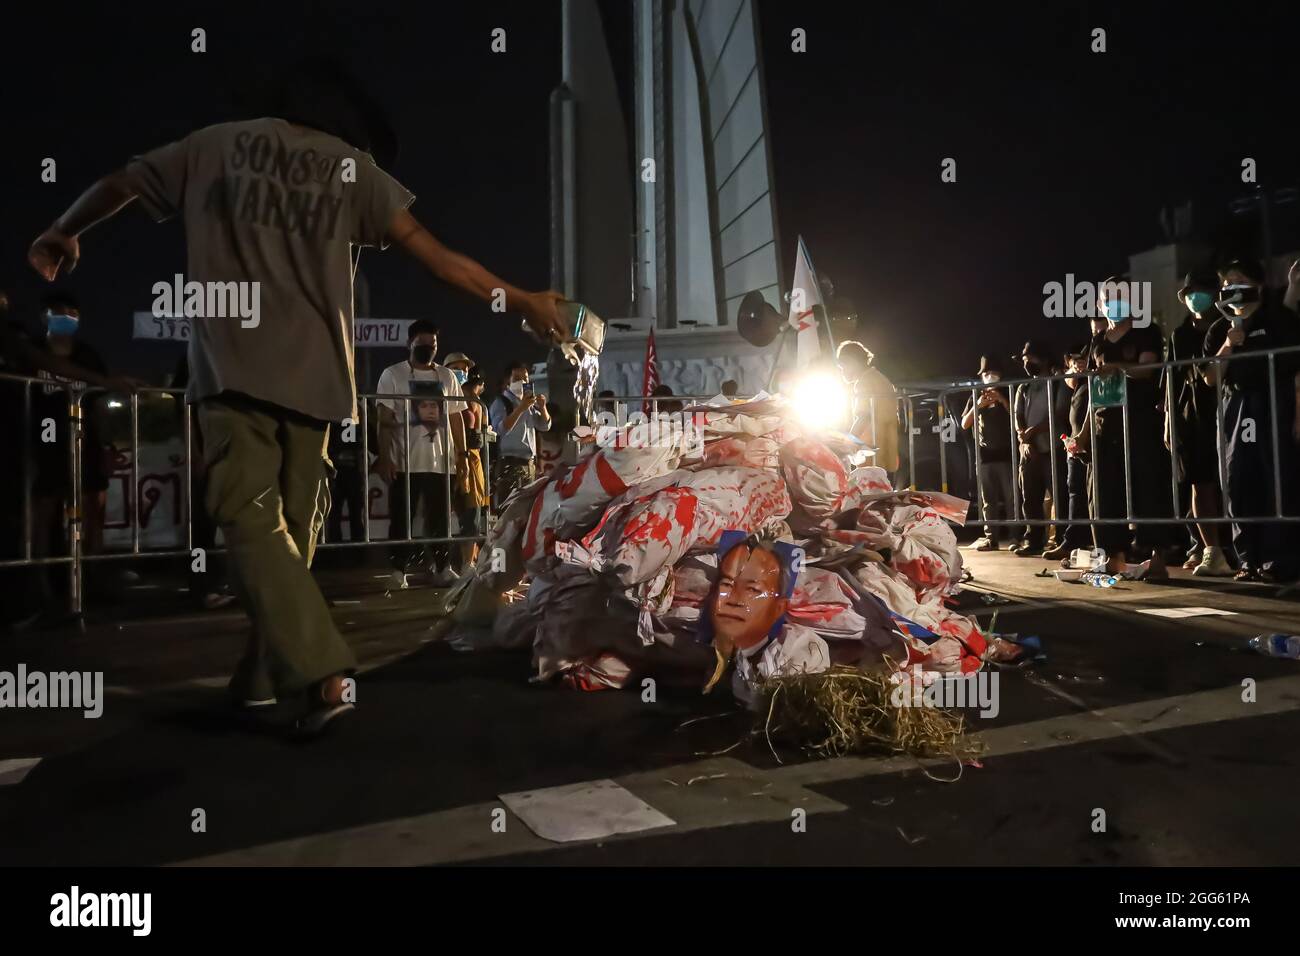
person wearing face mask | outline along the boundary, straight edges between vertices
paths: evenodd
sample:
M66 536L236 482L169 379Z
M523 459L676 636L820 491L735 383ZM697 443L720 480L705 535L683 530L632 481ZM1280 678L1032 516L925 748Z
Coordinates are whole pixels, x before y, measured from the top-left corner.
M1180 492L1194 518L1218 517L1221 513L1216 393L1203 377L1213 366L1203 365L1172 366L1166 373L1172 376L1173 405L1166 408L1166 447L1170 446L1170 435L1175 439ZM1172 362L1204 358L1208 331L1221 316L1214 305L1220 284L1212 268L1200 268L1188 273L1178 295L1188 311L1184 320L1169 337L1167 359ZM1221 546L1219 525L1210 523L1196 523L1193 548L1183 566L1199 576L1227 576L1234 573ZM1180 515L1188 511L1180 500Z
M1003 376L1003 365L996 355L982 355L978 374L984 386L975 399L969 399L961 419L962 427L967 430L974 428L975 440L979 448L978 479L982 510L986 521L1012 519L1014 512L1014 484L1012 475L1010 401L1006 389L993 387ZM1005 526L985 524L984 535L973 543L976 551L997 551Z
M1040 381L1022 384L1016 388L1014 420L1019 448L1019 488L1022 496L1024 517L1030 521L1045 519L1044 498L1053 492L1053 447L1056 438L1051 434L1052 425L1063 429L1068 417L1068 390L1059 382ZM1048 362L1049 350L1041 343L1030 341L1023 346L1021 358L1026 375L1036 380L1050 374ZM1031 557L1043 553L1047 526L1042 524L1026 524L1022 543L1012 550L1019 557ZM1057 478L1056 485L1063 498L1067 485L1064 455L1055 455ZM1056 520L1064 521L1065 513L1064 502L1053 501ZM1045 546L1055 550L1057 543L1054 539ZM1052 408L1049 415L1049 391Z
M441 364L451 370L458 383L462 386L462 390L474 365L471 359L463 352L454 352L447 355Z
M1266 358L1216 363L1206 377L1224 389L1222 430L1225 452L1227 514L1232 517L1263 517L1276 513L1269 367ZM1289 305L1300 299L1300 260L1291 266L1287 292L1280 305L1267 293L1263 268L1255 259L1233 259L1217 272L1221 283L1217 307L1224 314L1207 332L1206 353L1222 357L1300 345L1300 320ZM1300 509L1300 420L1296 413L1300 398L1300 356L1294 353L1275 356L1274 366L1278 445L1283 515L1295 515ZM1273 522L1232 524L1233 542L1240 564L1236 580L1269 582L1289 579L1298 571L1294 526Z
M405 401L393 398L379 400L380 434L376 472L389 483L390 540L399 540L408 537L408 520L422 512L424 521L423 534L413 536L448 537L448 503L452 478L461 478L468 466L461 401ZM461 385L452 370L435 362L439 330L428 320L415 320L408 329L408 358L383 370L376 390L380 394L399 396L427 393L432 397L461 398ZM392 586L406 588L406 574L424 551L423 546L396 545L389 554L393 563ZM430 545L435 587L449 587L457 578L449 566L450 554L448 544Z
M492 463L492 494L497 509L501 508L513 492L533 481L536 475L537 431L549 431L552 423L545 397L535 393L529 380L529 370L526 364L516 360L510 362L503 377L501 390L489 407L489 419L497 437L497 453Z
M1113 276L1102 282L1098 302L1101 313L1106 316L1107 327L1093 351L1100 372L1104 377L1123 376L1127 398L1129 421L1128 448L1130 471L1126 477L1123 407L1098 407L1093 411L1097 434L1091 460L1096 473L1093 513L1099 518L1123 518L1127 516L1126 487L1130 486L1134 515L1143 518L1172 518L1170 495L1170 461L1163 437L1162 397L1159 368L1138 368L1163 361L1164 339L1155 325L1135 326L1124 277ZM1138 520L1133 535L1123 523L1096 525L1094 535L1097 545L1107 552L1110 572L1116 573L1131 557L1139 561L1151 558L1147 579L1168 578L1164 555L1171 542L1170 526Z
M101 550L108 484L111 471L111 451L102 437L100 393L85 394L88 382L39 368L36 376L52 383L33 390L32 421L30 425L36 468L32 492L35 558L65 553L67 541L62 519L72 491L68 467L69 455L68 391L82 394L81 496L83 552L91 555ZM43 300L42 322L46 330L43 351L104 377L109 373L98 352L81 337L83 315L77 299L65 293L52 293ZM44 441L42 423L48 419L56 423L55 442ZM45 574L41 589L48 608L54 597L53 586Z

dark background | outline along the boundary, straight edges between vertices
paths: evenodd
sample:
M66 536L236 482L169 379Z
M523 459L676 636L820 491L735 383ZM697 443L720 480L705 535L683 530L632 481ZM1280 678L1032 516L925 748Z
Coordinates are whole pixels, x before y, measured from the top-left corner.
M1248 192L1239 177L1243 156L1257 159L1260 183L1269 188L1297 184L1295 62L1300 18L1281 3L1188 9L1099 4L1025 7L915 2L893 5L760 1L783 267L789 282L797 234L805 236L819 271L859 305L863 336L895 379L970 372L982 350L1014 350L1030 334L1064 347L1084 329L1042 318L1043 284L1073 274L1094 280L1125 268L1128 255L1161 243L1160 208L1194 199L1196 232L1222 250L1256 251L1257 221L1227 218L1226 201ZM402 140L394 174L418 195L414 211L436 235L518 285L543 288L549 281L547 98L559 75L559 3L424 4L304 2L188 4L49 5L4 13L3 89L6 107L0 200L0 286L9 290L18 316L34 327L42 284L23 261L27 245L91 180L132 155L211 122L246 114L244 104L279 69L311 51L343 54L389 108ZM181 346L131 340L131 311L149 308L151 284L184 269L180 223L155 226L134 209L85 237L82 264L65 284L82 299L85 334L115 369L157 377L174 365ZM509 321L440 286L398 253L363 254L374 317L431 317L443 327L442 351L466 350L491 370L513 355L541 358ZM617 60L627 55L627 4L603 0ZM1275 210L1275 252L1297 247L1295 207ZM508 54L489 52L490 30L507 29ZM1090 53L1090 30L1107 28L1108 53ZM207 53L190 53L190 29L207 29ZM40 182L41 159L58 160L58 183ZM939 181L942 158L957 159L957 183ZM790 52L792 28L807 30L808 53ZM372 358L372 378L398 355L383 351Z

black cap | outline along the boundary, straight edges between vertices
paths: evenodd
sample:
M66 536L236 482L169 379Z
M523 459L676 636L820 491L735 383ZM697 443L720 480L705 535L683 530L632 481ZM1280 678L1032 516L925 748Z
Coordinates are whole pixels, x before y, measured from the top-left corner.
M1192 270L1186 274L1182 285L1177 294L1180 300L1184 299L1188 292L1198 289L1209 292L1217 292L1220 285L1216 272L1208 266L1203 266Z
M994 372L1000 374L1004 374L1005 368L1001 360L997 355L986 354L981 356L980 361L979 374L983 375L986 372Z

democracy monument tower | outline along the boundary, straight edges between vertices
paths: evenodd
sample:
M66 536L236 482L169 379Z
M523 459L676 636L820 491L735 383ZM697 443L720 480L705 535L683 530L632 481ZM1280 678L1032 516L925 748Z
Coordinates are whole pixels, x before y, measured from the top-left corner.
M620 89L608 31L596 0L563 0L563 77L551 96L551 258L553 287L592 308L610 324L600 363L600 387L627 396L641 393L647 334L654 328L660 380L679 394L714 394L725 379L736 379L744 395L767 385L773 351L755 348L740 337L734 324L741 297L754 290L785 314L758 17L752 0L632 0L631 74Z

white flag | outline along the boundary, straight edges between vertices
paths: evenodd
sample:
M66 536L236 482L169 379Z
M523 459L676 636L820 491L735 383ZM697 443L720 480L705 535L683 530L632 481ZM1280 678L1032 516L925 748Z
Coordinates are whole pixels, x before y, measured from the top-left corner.
M789 323L796 333L796 366L803 366L820 357L821 346L814 307L822 304L821 291L804 240L799 236L793 286L791 292Z

